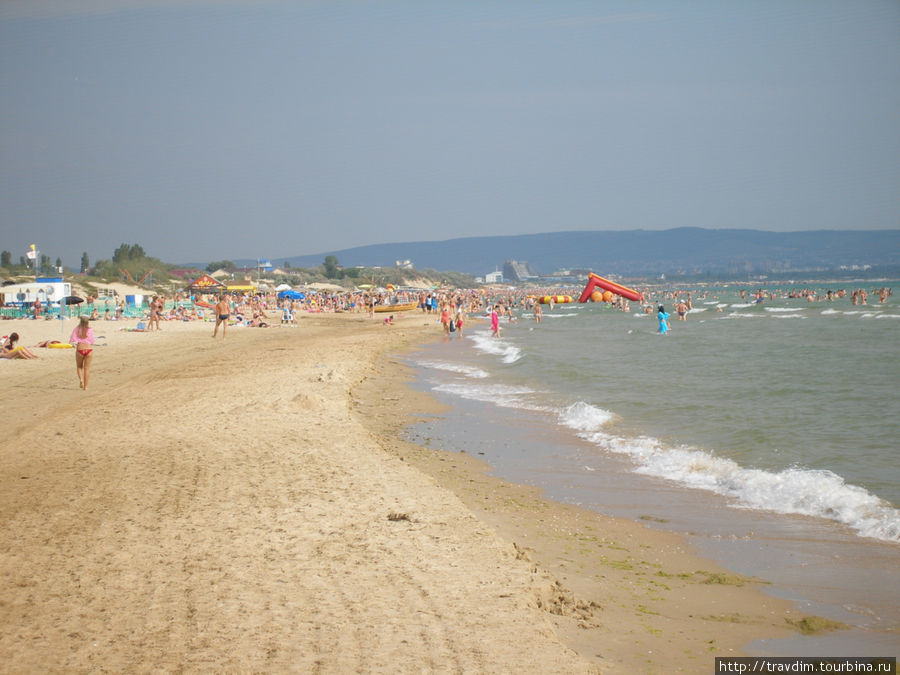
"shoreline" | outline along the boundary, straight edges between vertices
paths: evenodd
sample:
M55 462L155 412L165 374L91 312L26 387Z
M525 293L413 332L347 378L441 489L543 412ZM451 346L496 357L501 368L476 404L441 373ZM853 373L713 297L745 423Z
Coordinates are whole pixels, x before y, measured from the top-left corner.
M538 488L516 483L490 475L491 465L467 453L434 447L429 437L424 446L403 439L403 429L422 419L443 414L447 407L427 393L411 386L415 378L411 367L398 355L379 364L379 374L353 391L355 408L382 437L385 446L456 494L472 511L536 565L550 573L562 594L570 594L572 605L597 607L599 620L592 623L561 611L553 619L563 642L605 669L695 670L706 657L749 654L746 646L761 640L799 636L801 629L827 633L840 624L804 614L790 601L767 595L761 590L768 582L739 574L696 552L683 534L651 528L635 519L607 516L592 510L555 501ZM365 399L378 391L389 391L406 415L382 420L367 412Z
M736 655L752 640L791 634L786 620L803 618L787 602L768 597L745 579L690 553L683 538L543 499L538 490L493 479L475 458L443 453L399 440L399 432L412 416L437 412L433 399L408 387L408 370L391 355L441 335L434 322L417 314L402 316L390 327L359 314L302 316L299 328L234 329L225 342L210 339L212 324L165 324L159 334L117 332L125 322L97 322L95 332L106 336L93 364L90 390L79 391L70 350L36 350L41 360L2 362L10 396L4 411L11 423L0 447L7 469L0 501L6 540L0 566L6 582L0 614L11 630L0 641L0 656L15 669L249 668L256 669L418 667L563 672L706 669L714 656ZM66 340L74 323L10 321L1 332L19 331L26 347L43 338Z
M164 324L162 333L109 333L107 347L97 347L89 390L79 390L71 350L39 350L40 360L1 362L9 394L5 414L14 421L0 442L5 469L0 496L2 528L0 619L8 629L0 638L3 670L223 670L334 672L361 670L429 670L591 672L595 669L559 641L531 591L542 579L455 498L421 473L381 451L371 434L349 415L348 388L365 377L380 352L423 335L421 322L404 318L391 328L355 315L302 317L299 329L240 329L214 342L211 324ZM27 347L61 329L23 321L13 325Z

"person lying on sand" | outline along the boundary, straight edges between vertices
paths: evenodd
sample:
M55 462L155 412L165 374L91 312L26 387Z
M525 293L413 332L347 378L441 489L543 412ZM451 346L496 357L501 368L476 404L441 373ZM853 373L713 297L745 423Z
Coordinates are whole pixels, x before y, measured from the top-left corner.
M0 348L0 358L13 359L35 359L39 357L25 347L17 344L19 339L19 334L14 332L9 335L7 339L3 342L2 348Z

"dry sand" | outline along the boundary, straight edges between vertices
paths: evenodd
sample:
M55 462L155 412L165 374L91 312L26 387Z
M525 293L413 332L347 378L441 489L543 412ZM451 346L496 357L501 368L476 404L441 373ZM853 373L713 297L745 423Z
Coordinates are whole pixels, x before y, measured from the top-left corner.
M117 322L96 322L97 343L89 390L79 390L72 350L34 349L40 360L0 361L4 397L0 505L2 523L0 668L6 671L171 671L248 670L274 672L694 672L711 669L714 655L735 655L752 638L782 634L791 608L689 552L679 537L544 500L536 491L489 478L475 460L404 443L397 434L412 412L430 410L436 403L404 386L405 370L389 355L440 332L420 315L400 316L395 327L357 315L304 315L298 328L229 329L227 340L211 340L211 323L165 323L159 333L120 332ZM3 321L0 333L19 332L26 346L46 338L66 341L75 321Z

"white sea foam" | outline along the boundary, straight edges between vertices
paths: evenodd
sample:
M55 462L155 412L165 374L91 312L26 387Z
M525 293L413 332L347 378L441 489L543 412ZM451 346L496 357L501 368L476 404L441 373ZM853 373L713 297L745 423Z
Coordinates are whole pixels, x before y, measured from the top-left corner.
M896 314L880 314L874 318L881 319L900 319L900 315Z
M530 403L528 396L535 393L531 388L499 384L449 383L445 383L434 386L434 391L455 395L466 399L491 403L501 407L543 411L547 408Z
M757 314L734 312L732 312L724 316L723 318L762 318L766 315L761 314Z
M507 339L500 339L492 337L489 332L479 332L472 335L471 338L477 350L489 354L501 357L501 361L505 363L513 363L519 360L522 356L521 350Z
M730 459L719 458L705 451L686 447L668 447L651 437L622 438L598 431L578 434L608 451L630 456L635 463L637 473L664 478L695 488L707 490L733 498L739 507L772 511L785 514L799 514L835 520L847 525L863 536L900 543L900 511L863 488L846 483L842 477L830 471L792 467L778 472L745 468Z
M839 310L831 309L824 309L826 310L822 310L821 314L824 315L831 315L840 314L844 313Z
M560 423L579 432L592 432L597 431L614 419L615 415L609 411L584 402L577 402L560 411L559 416Z
M778 314L771 317L777 319L805 319L809 317L807 317L801 314Z
M766 312L779 313L795 313L806 309L802 307L766 307L765 310Z
M450 372L461 374L467 376L465 377L480 379L489 377L489 373L479 368L456 363L435 361L420 361L419 365L428 368Z
M731 304L730 306L737 309L744 308L752 307L756 305L756 303L738 303L734 304Z
M688 311L689 314L694 314L703 312L707 311L708 308L693 308L689 310Z
M577 313L571 312L573 313L561 313L563 314L557 313L547 312L543 314L543 318L550 318L552 319L557 318L561 318L577 316Z

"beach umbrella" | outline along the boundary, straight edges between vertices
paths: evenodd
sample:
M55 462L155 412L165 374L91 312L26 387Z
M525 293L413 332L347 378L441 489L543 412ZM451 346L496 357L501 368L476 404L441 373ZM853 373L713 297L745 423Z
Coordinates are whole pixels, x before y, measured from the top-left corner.
M282 299L286 298L291 299L304 299L307 297L304 293L292 290L286 290L278 293L278 297Z
M291 286L288 284L281 284L277 286L276 285L275 289L277 292L288 291L286 290L291 290Z
M67 305L80 304L85 300L75 295L71 295L69 296L65 296L62 300L63 304Z

